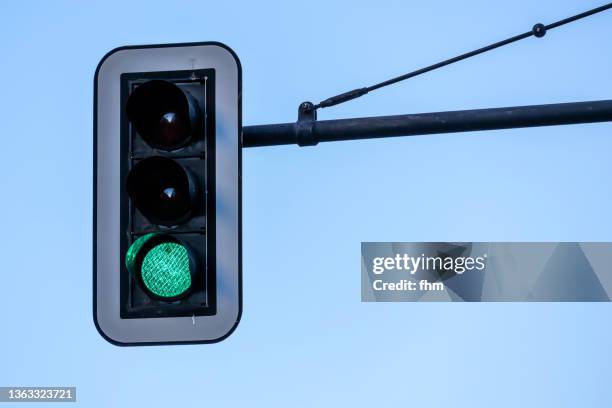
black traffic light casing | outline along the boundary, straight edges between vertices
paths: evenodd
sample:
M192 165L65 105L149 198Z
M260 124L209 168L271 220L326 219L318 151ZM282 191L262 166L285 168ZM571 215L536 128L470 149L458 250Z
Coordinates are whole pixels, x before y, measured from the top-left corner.
M122 175L124 188L121 192L121 230L127 232L121 235L121 252L126 255L139 237L149 234L159 234L176 239L187 249L192 265L190 290L182 297L170 296L167 300L152 293L143 282L139 266L130 268L126 265L122 268L121 291L121 318L168 317L214 315L216 311L215 216L215 103L215 70L206 69L164 72L127 73L121 74L121 137ZM175 126L168 126L167 117L171 117Z

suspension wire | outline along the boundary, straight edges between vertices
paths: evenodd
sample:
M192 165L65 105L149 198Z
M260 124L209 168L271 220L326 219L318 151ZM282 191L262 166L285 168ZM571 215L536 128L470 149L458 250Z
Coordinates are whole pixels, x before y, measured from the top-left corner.
M533 26L532 30L472 51L440 62L411 72L367 87L359 88L326 99L313 106L315 109L328 107L340 104L362 96L370 92L405 80L472 57L533 36L540 38L544 37L548 31L601 12L612 9L612 2L562 20L546 25L539 23Z

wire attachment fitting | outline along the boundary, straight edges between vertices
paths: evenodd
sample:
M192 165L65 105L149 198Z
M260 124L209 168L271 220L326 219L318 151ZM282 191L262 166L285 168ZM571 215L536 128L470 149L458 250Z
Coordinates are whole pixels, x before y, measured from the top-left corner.
M545 36L547 32L547 29L545 25L541 23L540 23L533 25L532 31L533 35L538 38L541 38Z
M300 103L298 110L298 118L295 124L296 143L301 147L308 146L314 146L318 144L318 141L315 136L314 128L317 117L317 113L315 105L310 101Z

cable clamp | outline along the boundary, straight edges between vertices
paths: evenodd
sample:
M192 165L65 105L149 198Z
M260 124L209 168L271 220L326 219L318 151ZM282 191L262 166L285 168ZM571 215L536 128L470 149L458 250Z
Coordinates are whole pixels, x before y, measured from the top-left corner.
M298 119L295 125L296 142L300 147L309 146L314 146L318 144L318 140L316 138L314 130L317 117L317 113L314 104L311 102L302 102L298 109Z

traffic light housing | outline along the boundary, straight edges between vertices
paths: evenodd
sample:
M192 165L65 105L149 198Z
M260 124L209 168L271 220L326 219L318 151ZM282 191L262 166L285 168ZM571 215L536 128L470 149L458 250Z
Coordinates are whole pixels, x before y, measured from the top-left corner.
M241 69L238 57L227 47L216 42L168 45L125 47L113 50L102 59L96 71L94 86L94 321L101 335L114 344L121 345L196 343L216 342L226 338L237 326L241 313Z

